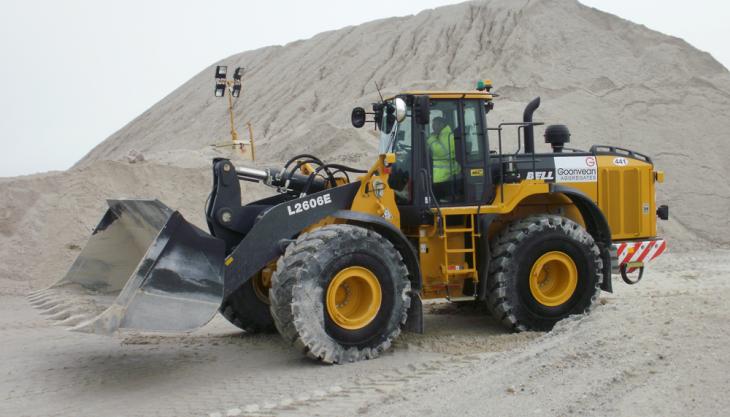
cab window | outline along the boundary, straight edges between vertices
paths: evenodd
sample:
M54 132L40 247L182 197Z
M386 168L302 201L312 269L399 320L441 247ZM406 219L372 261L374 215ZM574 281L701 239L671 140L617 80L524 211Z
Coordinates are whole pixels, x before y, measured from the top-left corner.
M484 141L481 126L481 117L479 105L478 101L466 101L464 105L464 127L465 149L466 162L469 163L483 161L483 153Z
M483 124L483 111L481 102L477 100L465 100L463 105L464 111L464 161L463 165L464 171L464 189L463 198L465 203L476 203L486 199L490 199L491 191L491 186L485 162L487 145L486 134Z
M432 189L437 200L441 203L449 203L459 201L463 186L462 182L461 153L459 146L461 142L461 132L459 118L459 101L447 100L433 100L431 104L430 117L426 146L431 173Z
M412 121L410 105L407 110L406 117L403 122L397 124L397 128L393 142L392 151L396 156L396 161L391 167L391 172L388 182L390 187L394 190L397 204L409 204L412 200L413 185L412 184Z

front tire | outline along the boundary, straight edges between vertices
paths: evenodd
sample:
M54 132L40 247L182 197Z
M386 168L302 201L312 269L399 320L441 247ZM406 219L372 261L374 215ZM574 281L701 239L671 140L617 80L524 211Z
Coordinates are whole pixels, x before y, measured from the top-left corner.
M285 254L279 259L272 281L270 294L272 315L277 328L284 339L312 358L327 363L342 363L374 358L390 347L393 340L398 336L407 317L407 310L410 304L410 286L407 269L399 253L389 241L374 231L351 225L329 225L302 235L287 247Z
M537 330L546 331L551 329L556 322L570 315L588 313L600 293L603 264L599 249L591 235L582 227L572 220L557 215L536 215L515 221L505 228L492 243L490 269L487 283L489 291L487 306L496 318L506 327L514 331Z
M227 320L247 333L271 333L276 330L273 319L270 312L267 290L261 282L261 272L259 272L228 297L224 304L220 307L220 312Z

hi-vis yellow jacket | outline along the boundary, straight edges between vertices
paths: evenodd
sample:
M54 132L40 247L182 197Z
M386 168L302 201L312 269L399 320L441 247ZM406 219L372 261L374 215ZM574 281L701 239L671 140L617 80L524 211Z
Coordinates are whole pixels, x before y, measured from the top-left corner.
M454 135L450 127L447 124L441 131L438 136L432 134L427 141L431 154L433 171L432 174L434 183L439 183L451 180L451 178L461 172L461 168L455 157L455 150Z

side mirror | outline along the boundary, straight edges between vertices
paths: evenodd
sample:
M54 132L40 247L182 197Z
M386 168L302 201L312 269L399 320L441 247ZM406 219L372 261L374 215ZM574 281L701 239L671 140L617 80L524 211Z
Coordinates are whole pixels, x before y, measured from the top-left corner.
M430 120L430 100L428 96L424 95L419 95L414 97L414 115L415 119L418 124L425 125L429 124Z
M357 107L352 110L351 119L352 124L355 128L359 128L363 127L366 121L366 113L363 107Z
M394 101L395 107L395 117L398 123L400 123L404 121L406 117L406 104L404 100L400 98L396 98Z

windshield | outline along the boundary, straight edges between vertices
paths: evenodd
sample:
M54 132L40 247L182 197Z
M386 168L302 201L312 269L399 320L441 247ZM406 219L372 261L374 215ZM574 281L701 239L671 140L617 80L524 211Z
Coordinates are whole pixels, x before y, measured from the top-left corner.
M412 147L412 112L410 104L406 112L406 118L400 123L395 122L394 116L391 116L389 124L387 105L383 110L382 120L380 128L380 140L379 153L395 153L396 157L396 161L391 167L391 173L389 179L389 185L395 191L397 204L405 204L411 202L411 169L412 159L411 155Z
M392 136L393 132L391 131L395 128L397 129L394 116L389 115L389 108L393 103L389 101L381 108L380 123L378 127L380 132L379 151L380 154L388 153L390 150L388 149L391 144Z

